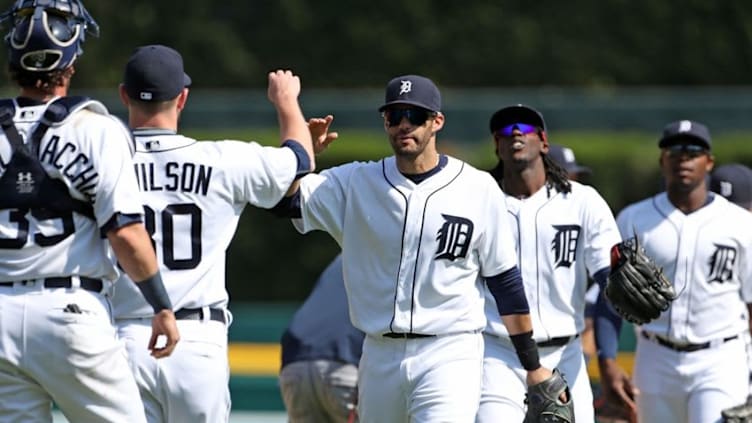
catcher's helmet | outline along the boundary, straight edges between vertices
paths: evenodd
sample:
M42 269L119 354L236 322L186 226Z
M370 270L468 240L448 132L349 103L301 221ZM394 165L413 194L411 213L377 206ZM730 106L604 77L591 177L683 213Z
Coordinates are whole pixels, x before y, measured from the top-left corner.
M82 47L86 31L94 36L99 36L99 27L83 5L80 0L17 0L11 8L0 16L0 21L4 24L10 23L10 29L4 39L9 51L9 61L12 66L31 72L45 72L68 68L83 51Z

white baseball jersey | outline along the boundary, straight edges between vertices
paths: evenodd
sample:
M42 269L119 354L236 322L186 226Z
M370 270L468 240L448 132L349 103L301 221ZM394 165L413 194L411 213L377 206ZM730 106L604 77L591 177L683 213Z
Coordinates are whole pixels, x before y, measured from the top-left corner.
M506 195L508 217L516 242L518 262L530 308L534 337L538 342L557 337L576 335L584 330L584 312L588 273L592 274L610 265L610 248L621 240L612 212L606 202L592 187L571 180L572 189L570 193L562 193L545 186L528 198L520 199ZM486 287L486 313L489 323L486 332L499 336L509 336L506 328L502 323L492 295Z
M328 232L343 248L343 272L348 293L350 317L356 327L368 334L379 336L387 332L433 334L444 334L481 330L485 325L482 290L479 277L492 277L517 265L502 193L490 175L450 157L445 168L417 185L400 173L393 156L377 162L351 163L306 176L300 182L302 218L294 221L300 231L322 230Z
M616 219L624 238L637 235L640 244L673 284L678 296L657 320L641 326L641 333L653 338L638 337L635 360L634 383L642 394L637 401L639 421L716 421L722 409L742 403L746 399L748 384L747 360L742 336L747 327L746 305L752 298L752 270L749 259L752 252L752 216L748 211L730 203L720 195L711 194L712 201L694 212L686 214L674 207L665 192L626 207ZM705 345L691 352L676 352L667 343Z
M109 259L106 244L102 240L99 229L118 212L125 214L141 214L140 195L132 169L131 158L133 146L128 131L117 118L108 115L104 106L97 102L91 102L86 109L73 113L62 123L49 128L40 143L39 158L46 172L53 178L63 180L73 198L89 202L93 205L96 222L77 213L41 219L29 213L19 217L14 210L0 210L0 243L23 242L23 248L0 248L0 281L9 281L75 275L106 279L113 282L117 277L117 270ZM25 143L46 108L46 104L20 108L16 103L15 124ZM12 149L4 134L0 130L0 175L12 156Z
M9 399L0 408L0 421L50 421L50 397L54 399L69 421L114 421L145 422L144 409L132 406L139 401L138 389L129 368L122 342L118 341L112 322L110 303L105 295L83 289L47 288L41 277L71 277L71 282L84 277L113 280L117 277L116 267L109 259L109 251L100 231L116 213L142 214L139 189L132 168L132 140L126 128L99 103L91 102L87 109L74 112L58 125L49 128L40 143L39 158L47 174L65 184L71 197L92 204L96 221L71 211L44 215L38 209L22 214L15 210L0 210L0 309L4 311L0 328L0 397ZM26 142L48 105L30 105L26 98L23 105L16 102L15 123ZM0 173L4 173L13 152L3 131L0 135ZM36 279L33 283L18 281Z
M573 336L583 331L588 275L610 266L610 248L621 240L612 212L606 202L592 187L571 180L571 193L558 192L552 187L544 186L525 200L506 195L507 215L515 237L519 265L530 310L534 339L539 342L553 338ZM518 365L519 361L497 310L496 302L486 287L486 314L489 323L485 333L494 336L486 336L482 395L477 422L497 421L502 416L524 418L523 400L527 387L525 383L526 372ZM585 367L581 345L578 341L555 347L540 348L542 365L560 370L568 382L575 402L576 421L593 421L592 391Z
M265 208L272 208L285 194L296 174L297 158L290 148L264 147L256 143L236 141L202 142L165 130L135 130L137 149L134 157L135 171L143 196L146 225L155 244L157 256L166 289L175 309L208 307L225 308L229 299L225 285L226 251L235 232L241 212L247 204ZM113 299L114 312L116 319L151 316L154 312L125 274L117 285Z
M617 222L623 237L628 238L638 234L639 243L663 270L679 295L672 303L670 308L656 320L642 326L642 329L667 337L677 342L701 343L740 334L747 328L746 309L745 303L752 302L752 265L750 259L752 252L752 215L747 211L729 202L720 195L714 195L710 203L690 214L685 214L673 206L664 192L655 196L629 206L618 215Z

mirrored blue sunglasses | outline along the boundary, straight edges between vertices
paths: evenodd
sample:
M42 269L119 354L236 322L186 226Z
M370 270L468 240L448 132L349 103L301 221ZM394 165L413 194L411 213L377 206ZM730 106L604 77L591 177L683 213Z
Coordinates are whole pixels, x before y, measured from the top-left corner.
M500 136L507 137L512 137L515 129L519 131L522 135L524 135L537 132L540 129L536 126L522 123L515 123L501 128L496 131Z

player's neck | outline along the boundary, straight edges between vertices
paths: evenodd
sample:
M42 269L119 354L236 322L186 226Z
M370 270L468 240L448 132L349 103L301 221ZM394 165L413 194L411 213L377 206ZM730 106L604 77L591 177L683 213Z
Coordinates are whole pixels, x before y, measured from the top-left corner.
M525 168L521 170L509 169L505 168L504 175L501 186L503 191L507 194L521 199L530 197L541 189L546 183L546 175L545 170L541 171L540 169L532 168Z
M30 98L42 102L47 102L54 99L58 97L62 97L66 96L68 91L67 87L62 86L58 86L48 90L44 90L32 87L22 87L19 94L22 97Z
M422 153L415 157L408 157L395 155L396 163L398 169L402 174L416 175L425 173L435 168L439 164L440 154L434 149L427 149Z
M161 113L150 115L130 112L129 119L129 126L134 129L139 128L152 128L165 129L177 132L177 120L165 114Z
M685 214L689 214L703 207L708 203L709 193L705 186L699 186L689 192L672 189L667 190L667 196L672 205Z

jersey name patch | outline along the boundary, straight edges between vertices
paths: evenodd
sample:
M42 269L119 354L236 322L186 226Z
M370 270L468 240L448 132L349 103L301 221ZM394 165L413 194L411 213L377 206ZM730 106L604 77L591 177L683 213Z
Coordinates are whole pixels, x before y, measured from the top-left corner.
M171 162L167 162L164 166L157 166L153 163L137 163L134 165L139 185L142 191L169 191L174 192L179 191L207 196L212 175L213 167L200 164Z
M715 252L711 256L708 262L710 267L709 278L709 283L724 283L733 279L734 267L737 255L737 252L735 248L729 246L714 244L716 248Z
M552 249L554 256L555 267L563 267L570 268L576 260L576 254L581 228L579 225L552 225L556 231L552 244Z
M445 221L439 230L437 236L438 247L436 253L435 260L446 259L453 261L458 258L465 258L467 254L472 237L474 228L473 222L468 219L460 217L442 214Z

